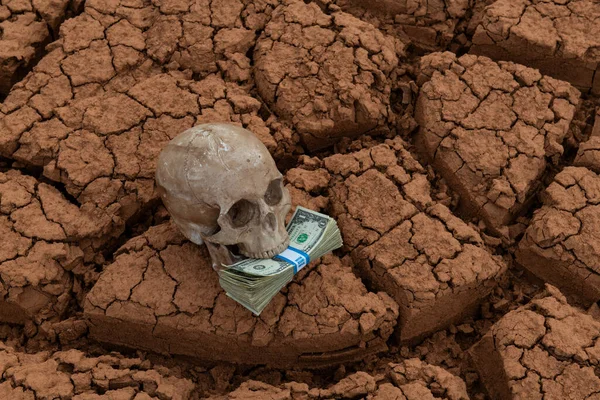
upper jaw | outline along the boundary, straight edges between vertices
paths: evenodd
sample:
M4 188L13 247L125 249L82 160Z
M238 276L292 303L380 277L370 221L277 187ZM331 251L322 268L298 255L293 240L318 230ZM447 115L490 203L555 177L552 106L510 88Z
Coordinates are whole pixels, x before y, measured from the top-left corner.
M258 252L252 252L240 249L240 253L245 256L249 258L262 259L269 259L282 252L288 247L290 240L288 236L282 243L276 246L271 249L265 250Z

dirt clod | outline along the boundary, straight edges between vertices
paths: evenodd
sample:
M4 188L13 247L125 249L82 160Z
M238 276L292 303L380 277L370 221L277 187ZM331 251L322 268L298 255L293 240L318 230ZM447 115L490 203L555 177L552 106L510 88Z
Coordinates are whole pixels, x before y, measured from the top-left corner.
M74 275L84 270L85 255L82 247L75 242L83 237L102 234L104 216L100 213L82 211L72 204L56 189L16 170L11 170L5 173L0 173L0 229L2 240L0 248L0 321L11 323L23 323L29 319L38 323L51 319L55 319L64 314L73 295L72 291Z
M585 91L590 89L596 94L600 94L600 75L598 74L600 57L598 50L600 43L600 25L596 22L600 12L600 4L593 1L581 0L565 2L560 0L541 2L526 0L501 0L492 3L484 9L480 25L476 29L473 39L472 53L488 56L496 60L509 60L539 69L543 73L569 82Z
M357 359L385 348L385 340L391 335L398 316L398 307L387 294L369 292L352 272L351 268L334 256L325 257L320 263L302 271L296 282L291 283L286 291L276 296L258 318L229 298L220 287L206 250L185 240L174 225L166 223L152 228L142 235L132 239L118 251L114 263L108 266L86 298L85 313L90 322L90 334L95 340L167 354L185 355L208 361L223 361L280 366L316 366Z
M419 147L433 162L437 170L461 196L462 205L469 213L481 216L493 233L509 237L508 225L524 210L539 189L549 163L557 163L564 150L562 145L579 101L579 91L567 83L542 75L538 71L516 64L503 62L497 63L486 57L467 55L458 58L450 52L429 54L421 59L419 82L422 86L416 109L416 118L420 125L418 140Z
M309 149L317 149L331 144L341 137L356 136L394 122L394 116L390 108L390 97L392 81L398 78L394 72L405 45L397 39L383 34L371 25L343 12L324 13L315 3L306 4L301 1L295 1L277 8L256 45L254 56L255 62L254 71L258 92L281 119L291 122L298 131Z
M3 2L0 8L0 30L2 34L0 40L0 95L6 95L12 86L22 78L32 68L42 55L44 47L51 41L53 33L57 33L61 21L69 14L75 3L69 0L57 0L53 1L47 0L13 0Z
M480 300L486 296L506 269L504 262L487 251L479 234L459 219L445 206L434 201L431 196L431 188L425 170L410 154L401 140L395 139L379 145L346 154L337 154L323 159L320 168L300 167L289 171L286 177L291 183L292 191L310 207L323 207L328 204L330 214L336 217L345 243L345 248L351 255L360 274L376 287L390 294L400 304L400 319L397 332L401 340L414 340L434 331L445 327L476 309ZM330 187L324 196L322 190L326 187Z
M372 23L384 32L396 35L406 35L415 44L421 48L431 50L439 50L448 47L461 27L461 21L468 14L471 4L464 0L436 1L415 1L375 0L366 2L359 0L322 0L318 2L337 6L361 19ZM462 33L459 40L465 44L466 40L464 33Z
M3 379L0 385L0 399L60 399L89 400L104 399L108 400L125 399L141 399L158 398L168 400L182 400L189 399L196 387L191 380L177 376L176 372L160 367L153 369L150 362L137 358L127 358L115 353L97 357L91 357L78 350L58 351L53 353L41 352L33 355L15 351L13 348L0 344L0 373Z
M387 367L387 373L383 376L379 375L373 376L363 372L357 372L347 376L327 388L311 388L306 384L294 382L286 383L277 387L261 382L251 380L243 383L239 388L225 396L213 396L209 400L276 399L286 400L307 399L314 400L368 398L376 400L393 399L401 400L420 399L469 400L465 383L459 378L438 367L424 363L417 359L409 359L399 363L390 363Z
M122 400L175 399L352 399L451 400L596 398L600 392L595 349L598 332L600 213L600 117L598 113L598 4L588 0L445 0L260 0L5 0L0 4L0 399ZM252 131L265 144L283 175L293 203L334 216L344 237L344 247L304 268L258 318L226 296L210 264L206 248L187 242L172 223L155 190L155 160L167 142L186 129L205 122L231 122ZM574 305L586 306L587 314L570 306L554 287L539 297L546 281L558 286Z
M557 286L567 294L572 295L587 305L600 300L600 251L596 248L600 235L598 220L600 216L600 176L584 167L568 167L556 175L553 183L543 193L544 205L534 213L531 223L527 229L516 254L518 262L525 268L537 275L545 281Z
M547 294L531 301L528 305L510 312L491 328L489 332L469 351L488 391L494 399L560 399L569 398L575 400L592 398L600 389L600 380L594 372L598 362L598 338L600 334L600 323L588 315L569 305L563 295L555 288L549 287Z

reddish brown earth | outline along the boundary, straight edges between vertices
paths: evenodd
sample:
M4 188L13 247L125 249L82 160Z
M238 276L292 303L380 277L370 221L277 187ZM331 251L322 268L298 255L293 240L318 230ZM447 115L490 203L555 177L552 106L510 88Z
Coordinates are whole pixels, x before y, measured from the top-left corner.
M364 372L358 372L344 378L327 389L311 388L306 384L295 382L287 383L278 387L257 381L247 381L234 391L226 395L209 397L210 400L235 399L279 399L284 400L307 399L340 399L367 398L375 400L386 400L431 399L435 398L453 400L465 400L469 399L464 382L459 378L438 367L430 365L413 358L397 364L393 363L388 364L386 373L373 376Z
M444 49L454 41L466 43L466 36L461 32L466 28L462 22L470 11L470 2L463 0L439 1L415 1L375 0L367 2L359 0L320 0L319 3L326 4L332 8L337 7L375 25L383 31L392 33L396 35L406 35L417 46L429 50Z
M28 354L16 351L11 347L0 345L0 371L4 380L0 385L0 398L20 400L41 399L56 399L91 400L100 398L113 399L134 399L143 400L153 398L169 400L179 400L188 399L195 388L193 381L180 377L178 371L160 366L153 366L150 360L124 357L118 354L108 354L97 357L90 357L78 350L72 349L67 351L47 352L40 352L36 354Z
M325 365L359 359L363 356L386 348L385 341L391 334L398 316L398 305L385 293L369 292L352 272L351 267L334 256L328 256L305 270L257 317L227 296L220 287L206 250L185 240L174 225L167 223L151 228L143 235L132 239L117 251L114 263L106 267L85 301L85 315L89 319L91 337L100 341L174 355L185 355L201 359L253 364L267 364L280 367Z
M600 176L584 167L567 167L556 176L552 184L547 187L543 195L543 206L535 211L532 221L519 245L516 255L516 261L544 280L557 286L566 293L576 296L585 304L589 305L600 300L600 227Z
M600 172L600 108L598 108L595 117L591 132L591 135L588 140L580 144L573 165L578 166L585 167L596 172Z
M405 44L399 40L383 34L370 24L359 20L344 12L323 13L316 3L294 2L276 10L256 44L254 55L255 66L254 71L258 93L281 118L291 123L300 133L307 148L312 150L332 144L338 137L353 136L395 124L395 114L390 111L390 94L393 82L399 80L398 57L403 57Z
M485 55L497 60L509 60L539 69L541 72L569 82L585 91L590 90L596 94L600 94L600 76L597 72L600 68L600 26L597 21L600 16L600 4L588 0L568 1L556 0L544 2L525 0L500 0L491 4L484 9L480 24L475 31L471 51L476 54Z
M0 92L5 93L0 109L0 398L81 400L214 399L596 399L600 390L596 341L600 337L599 278L600 102L596 95L600 22L596 3L587 0L544 2L513 0L482 1L234 0L150 0L12 1L0 4ZM271 152L284 176L294 204L325 212L338 220L345 247L306 267L257 318L227 297L219 286L204 247L187 242L172 224L154 189L155 160L166 143L184 129L208 121L229 121L252 130Z
M600 359L600 322L568 304L565 297L553 287L549 286L547 296L533 300L527 305L505 315L470 351L483 380L494 399L529 399L533 400L550 399L597 399L600 391L600 379L595 371Z
M567 83L542 75L536 70L511 63L496 63L486 57L467 55L457 58L454 54L447 52L427 55L421 59L419 81L422 85L416 109L416 118L420 125L417 141L420 147L440 173L461 196L463 206L469 213L481 216L492 230L507 237L511 235L508 226L526 207L539 188L550 162L558 163L563 151L562 143L569 132L569 128L579 101L580 92Z
M493 257L483 245L483 241L477 232L451 213L448 208L432 199L430 185L424 168L409 154L401 140L396 140L348 154L338 154L323 159L318 166L304 166L289 171L286 177L296 189L312 192L327 189L330 214L335 216L343 236L346 249L351 255L360 274L374 286L390 294L400 305L400 317L397 333L402 341L415 340L458 320L477 308L479 301L488 295L499 276L505 272L506 266L499 256ZM309 207L319 203L318 197L308 201Z
M239 3L238 12L249 26L245 28L238 14L232 15L227 4L215 5L207 15L203 4L182 6L176 4L140 7L134 3L120 6L112 1L87 2L84 13L65 22L61 27L60 39L49 48L49 52L25 79L15 85L0 108L0 154L29 166L42 167L44 177L62 184L82 209L99 209L110 216L110 231L120 235L127 221L156 198L154 191L155 160L163 145L183 130L203 121L226 121L241 124L255 132L275 155L283 156L284 150L293 153L297 135L273 118L262 119L257 115L262 103L249 95L250 63L245 54L255 41L255 32L269 12ZM100 238L94 236L96 248L103 247ZM163 30L177 34L166 38ZM213 58L204 56L209 49ZM204 79L192 79L196 73Z
M53 35L57 34L61 23L66 17L78 8L81 2L77 0L12 0L3 2L0 6L0 30L2 34L0 38L0 95L6 95L14 84L19 81L32 66L37 62L44 52L44 46L51 42Z
M0 173L0 225L2 232L2 246L0 250L0 271L2 300L0 304L0 317L3 322L16 323L24 323L28 318L40 323L49 319L56 320L64 314L72 297L81 295L73 285L74 278L81 282L90 268L85 265L85 256L82 246L86 242L77 240L86 237L101 236L105 215L81 210L70 202L53 186L41 182L16 170L10 170L5 173Z

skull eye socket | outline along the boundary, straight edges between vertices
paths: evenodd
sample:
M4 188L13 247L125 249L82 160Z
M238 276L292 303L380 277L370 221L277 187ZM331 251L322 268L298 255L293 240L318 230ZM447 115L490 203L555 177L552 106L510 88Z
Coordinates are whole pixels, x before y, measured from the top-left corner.
M282 186L282 182L281 178L271 181L268 187L264 196L264 200L268 205L273 206L278 204L281 200L283 196Z
M237 228L245 225L251 221L256 212L256 205L249 201L244 199L243 199L236 202L229 210L227 214L229 217L233 226Z

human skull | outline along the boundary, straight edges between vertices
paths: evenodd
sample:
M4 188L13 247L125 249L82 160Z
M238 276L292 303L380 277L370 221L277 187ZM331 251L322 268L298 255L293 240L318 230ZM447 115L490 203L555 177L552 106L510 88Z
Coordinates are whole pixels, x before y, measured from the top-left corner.
M213 267L219 271L222 264L230 264L237 259L227 246L236 246L240 253L249 258L270 258L284 250L290 242L285 226L285 218L290 208L290 194L283 185L283 179L266 147L253 133L238 126L224 123L211 123L198 125L183 132L169 142L159 155L156 178L159 193L174 222L188 239L197 244L206 243L213 260Z

